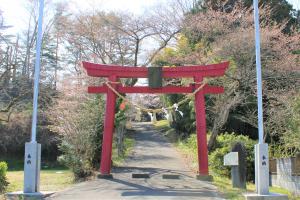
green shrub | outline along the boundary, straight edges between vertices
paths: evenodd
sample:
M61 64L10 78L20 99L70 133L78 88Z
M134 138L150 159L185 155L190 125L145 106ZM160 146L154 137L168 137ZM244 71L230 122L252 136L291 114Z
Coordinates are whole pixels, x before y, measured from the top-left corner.
M193 134L189 136L186 140L186 144L191 150L192 148L193 155L197 155L198 154L197 145L197 135L195 134Z
M102 107L104 104L101 98L95 97L97 98L90 97L83 100L77 96L75 94L73 98L67 98L59 101L51 113L51 118L53 122L52 129L60 135L59 139L61 141L59 148L62 154L58 159L59 162L71 169L74 174L76 180L84 179L92 174L94 169L98 168L100 161L100 157L103 125L102 124ZM67 101L68 109L61 108L65 105L65 101Z
M252 140L247 136L239 135L233 134L235 133L227 134L229 133L225 133L220 135L217 137L216 145L216 149L214 151L210 153L209 158L209 163L213 173L217 174L217 175L230 177L230 167L226 166L223 165L223 161L224 155L225 155L231 151L232 147L235 143L240 142L244 144L247 152L247 159L246 157L247 165L247 181L253 181L254 179L254 146L256 142Z
M7 168L8 170L7 163L5 162L0 162L0 193L3 193L6 189L8 185L7 179L6 176Z
M189 152L193 152L192 153L197 160L198 158L198 151L197 140L197 136L194 132L193 134L191 134L188 138L184 140L184 146L189 149ZM210 132L208 132L207 135L207 140L208 140L210 136ZM182 144L181 142L180 144Z
M287 128L286 132L280 137L283 139L286 153L287 151L291 152L289 156L296 156L299 152L300 154L300 95L297 95L291 102L290 108L289 110L290 112L290 116L287 120Z
M183 116L180 115L179 112L173 112L172 117L173 115L173 120L170 124L171 128L175 129L176 133L180 133L181 138L187 138L190 134L195 132L195 128L196 128L195 124L195 120L194 101L192 100L188 103L182 104L179 109L179 110L183 112ZM162 100L166 106L171 106L175 104L173 103L177 103L182 100L185 96L181 94L167 94L169 95L164 95L162 96Z

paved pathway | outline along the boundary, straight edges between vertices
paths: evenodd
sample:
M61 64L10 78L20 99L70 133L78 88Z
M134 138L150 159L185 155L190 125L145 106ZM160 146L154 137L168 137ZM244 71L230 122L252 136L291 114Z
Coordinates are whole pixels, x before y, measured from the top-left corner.
M195 179L195 174L193 174L183 162L183 160L179 154L170 143L158 133L152 129L152 125L145 123L138 123L133 125L137 131L135 135L136 143L132 154L126 161L123 167L113 169L113 174L114 178L109 180L103 179L99 179L81 183L67 190L55 194L47 199L64 200L77 200L81 199L94 200L94 199L109 200L129 199L144 200L148 199L155 200L170 200L189 199L187 200L200 199L206 200L215 199L221 199L218 195L216 188L207 182L200 181ZM150 179L132 179L132 173L150 173ZM162 174L175 174L180 175L180 179L162 179Z

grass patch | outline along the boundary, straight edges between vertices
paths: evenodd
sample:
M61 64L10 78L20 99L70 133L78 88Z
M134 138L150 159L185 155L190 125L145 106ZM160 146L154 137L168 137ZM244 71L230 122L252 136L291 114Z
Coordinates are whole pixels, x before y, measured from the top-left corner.
M289 200L300 200L300 197L299 196L297 197L292 194L292 193L287 190L283 188L272 186L274 187L270 187L270 192L275 193L285 194L288 195Z
M131 135L126 135L124 139L124 144L125 150L123 155L119 156L118 155L118 151L116 146L116 142L113 143L112 158L114 167L115 166L120 166L124 163L125 159L130 153L134 146L135 142L135 141Z
M161 120L159 121L158 121L153 124L156 130L163 131L165 131L171 128L170 127L168 120Z
M65 170L54 170L48 169L50 170L41 170L40 183L40 190L43 191L59 191L67 188L73 185L74 183L74 178L73 173L69 170L63 169ZM9 184L6 192L21 191L23 190L24 178L24 172L22 171L8 171L7 173L7 177ZM0 199L4 199L4 194L0 195Z
M220 192L223 193L224 198L228 199L239 200L244 200L245 198L243 195L243 193L250 192L254 192L255 190L255 185L252 183L247 183L247 190L240 189L236 188L233 188L231 185L232 183L230 179L225 177L222 177L214 176L214 179L213 184L217 186ZM300 197L296 197L292 195L292 193L285 189L277 187L270 187L269 190L271 193L275 193L286 194L290 200L299 200L300 198Z
M240 189L232 187L232 183L230 179L226 177L223 177L217 176L212 173L214 175L214 179L213 184L217 186L219 191L222 193L224 198L229 199L240 200L244 200L245 198L242 193L250 192L254 192L255 190L255 185L252 183L247 183L247 190ZM195 133L194 135L193 133L190 137L185 140L180 140L177 136L177 140L175 140L175 142L171 140L171 142L175 143L176 147L178 148L180 152L182 152L187 159L187 161L192 169L197 172L198 165L196 137ZM292 195L292 193L287 190L283 188L275 187L270 187L270 192L275 193L285 194L288 195L289 199L292 200L300 200L300 197L296 197ZM171 132L168 134L176 134L175 132ZM169 135L168 135L168 138L173 137Z
M41 170L41 174L40 181L41 181L40 185L40 189L43 191L57 191L62 190L70 186L74 183L74 178L73 173L69 170L55 170L49 169L51 170ZM9 184L7 191L8 192L16 191L20 191L23 190L24 175L24 171L8 171L7 176Z
M45 191L59 191L69 187L74 184L74 178L73 174L70 170L65 167L60 165L55 162L42 162L42 168L40 176L40 190ZM24 173L23 169L24 167L24 163L23 158L18 159L6 158L1 158L1 160L5 160L8 164L8 170L6 176L9 183L8 187L6 192L22 191L24 186ZM4 199L4 196L0 194L0 199Z
M223 194L223 197L227 199L243 200L246 198L241 195L247 191L245 190L234 188L231 187L231 180L227 179L229 178L214 176L213 184L217 186L219 191Z
M189 164L191 169L193 169L193 171L197 171L198 165L197 149L192 147L192 144L189 144L188 142L178 139L177 139L176 143L176 147L180 150L188 161ZM190 141L193 138L189 138Z
M179 140L180 137L177 133L176 135L176 130L170 127L170 125L168 121L169 120L161 120L154 123L154 128L160 132L167 138L168 138L169 141L173 143L177 143Z

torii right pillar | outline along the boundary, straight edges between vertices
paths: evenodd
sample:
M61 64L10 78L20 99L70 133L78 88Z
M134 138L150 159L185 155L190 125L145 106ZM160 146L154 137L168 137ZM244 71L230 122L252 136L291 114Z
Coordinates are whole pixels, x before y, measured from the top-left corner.
M208 155L206 129L206 120L205 103L205 99L204 92L205 91L201 90L195 94L195 103L196 125L197 138L198 156L198 172L197 179L201 180L205 180L209 181L212 180L212 176L209 175L208 164ZM203 81L203 77L197 76L198 77L194 77L194 81L196 84L196 88L200 87L200 83Z

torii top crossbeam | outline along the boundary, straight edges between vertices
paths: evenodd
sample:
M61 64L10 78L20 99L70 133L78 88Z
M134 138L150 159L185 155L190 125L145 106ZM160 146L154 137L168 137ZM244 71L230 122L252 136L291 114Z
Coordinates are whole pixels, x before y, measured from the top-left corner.
M164 79L165 78L191 77L199 76L204 77L213 77L220 76L224 75L225 70L228 68L229 62L222 62L224 63L206 65L192 66L187 66L167 67L163 67L162 71ZM127 67L115 65L98 64L86 62L82 62L84 67L87 71L87 75L94 77L108 77L114 75L120 78L147 78L147 67Z
M199 79L202 79L202 77L215 77L224 75L226 69L228 68L229 62L223 62L223 63L207 65L191 66L165 67L162 68L162 78L178 78L187 77ZM98 64L86 62L83 62L83 66L87 71L87 75L94 77L106 77L108 78L114 76L118 78L147 78L147 67L128 67L113 65ZM160 88L151 88L143 86L126 87L119 85L117 90L121 93L186 93L191 93L198 87L192 84L186 87L182 86L167 86ZM224 91L223 87L205 85L203 89L205 94L216 94L223 93ZM108 89L106 85L101 86L92 86L88 87L88 93L107 93Z

